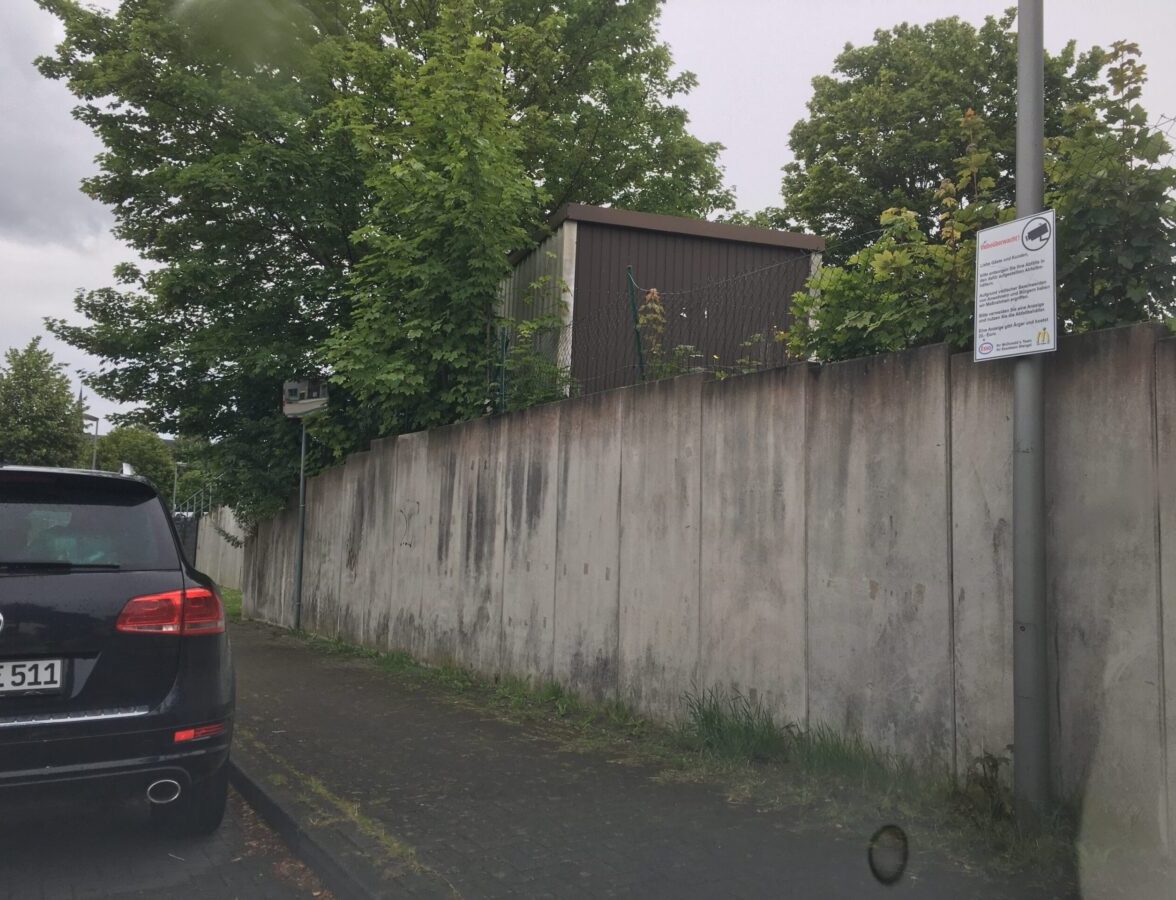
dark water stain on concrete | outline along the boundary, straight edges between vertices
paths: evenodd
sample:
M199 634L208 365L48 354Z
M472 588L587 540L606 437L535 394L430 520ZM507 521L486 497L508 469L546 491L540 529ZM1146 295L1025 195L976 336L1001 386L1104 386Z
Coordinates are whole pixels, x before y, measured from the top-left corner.
M365 501L365 492L363 482L358 482L355 486L352 510L346 541L346 566L349 573L355 574L363 543L364 535Z
M512 533L517 535L521 530L524 508L524 499L527 488L527 471L526 462L520 453L511 457L507 471L509 512L508 517L509 527Z
M451 538L452 522L454 512L453 503L456 478L457 455L451 446L446 446L444 450L441 478L437 526L437 559L439 564L443 563L448 556Z
M568 679L571 687L595 700L600 701L614 696L617 689L617 673L616 662L614 658L598 649L585 651L583 637L577 643L577 648L571 656Z

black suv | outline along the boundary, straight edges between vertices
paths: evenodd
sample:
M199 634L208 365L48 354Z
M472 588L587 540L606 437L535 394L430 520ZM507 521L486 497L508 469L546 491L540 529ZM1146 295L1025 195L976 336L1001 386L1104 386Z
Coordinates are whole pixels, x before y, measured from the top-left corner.
M99 782L145 795L157 822L175 832L208 833L218 828L224 812L234 708L235 683L223 605L211 580L191 567L184 558L171 521L156 491L143 479L95 472L0 465L0 788Z

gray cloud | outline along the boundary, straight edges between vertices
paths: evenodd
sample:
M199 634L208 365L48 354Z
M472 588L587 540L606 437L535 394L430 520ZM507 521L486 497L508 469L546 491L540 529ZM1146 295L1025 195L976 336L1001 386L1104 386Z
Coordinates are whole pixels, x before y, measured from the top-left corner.
M99 360L57 340L44 331L44 317L62 318L77 324L80 318L73 308L73 297L78 288L94 288L111 284L110 270L120 261L134 258L133 252L107 233L70 247L0 238L0 355L10 347L22 347L39 334L42 338L42 346L51 351L59 362L65 363L76 391L80 385L80 371L98 371ZM87 390L87 401L94 413L105 418L112 412L129 408L103 400Z
M0 12L0 218L0 238L36 244L52 243L76 248L109 230L113 220L108 210L80 192L80 180L98 170L93 160L102 147L89 130L70 116L73 100L64 84L44 79L32 64L37 56L51 51L60 36L57 21L28 0L8 1Z

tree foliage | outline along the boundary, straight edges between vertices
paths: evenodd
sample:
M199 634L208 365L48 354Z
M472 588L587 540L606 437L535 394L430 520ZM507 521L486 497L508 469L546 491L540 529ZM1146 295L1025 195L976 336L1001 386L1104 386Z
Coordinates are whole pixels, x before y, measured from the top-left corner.
M51 353L41 348L39 336L22 349L12 348L6 351L4 365L0 367L0 461L22 465L71 466L75 464L84 440L81 404L73 395L68 377L63 372L64 364L56 363Z
M875 32L873 43L859 47L847 46L834 62L833 74L815 77L808 117L794 124L789 143L796 160L784 167L783 209L777 212L776 222L804 228L827 238L832 262L841 262L861 243L859 236L877 234L881 213L890 208L908 209L919 215L921 225L933 227L938 210L936 193L944 181L955 177L960 145L957 124L969 108L989 127L986 145L993 171L1000 174L1001 197L1012 199L1016 120L1016 38L1013 9L998 18L989 16L979 28L952 16L922 25L903 24ZM1105 91L1099 77L1108 59L1098 47L1079 54L1071 41L1059 54L1045 53L1045 134L1053 139L1069 130L1066 111L1076 105L1093 103Z
M797 293L794 303L795 324L789 336L790 350L801 358L842 359L902 349L944 340L960 348L971 343L976 231L1012 218L1012 211L993 200L992 153L981 148L987 129L971 109L957 123L966 144L953 178L945 180L935 195L937 206L934 235L913 211L893 207L879 218L884 231L876 241L850 257L845 266L826 266L807 282L808 291Z
M1072 330L1081 331L1176 315L1176 168L1170 164L1171 144L1163 134L1151 127L1147 113L1139 102L1147 68L1138 62L1138 45L1118 41L1112 46L1108 76L1111 92L1089 103L1077 104L1066 111L1064 134L1048 141L1046 161L1046 205L1055 209L1059 220L1058 239L1059 318Z
M496 293L499 282L509 271L508 253L527 242L527 225L535 220L539 196L520 159L521 135L510 127L501 74L501 49L472 32L472 5L456 3L427 37L422 62L402 69L394 86L405 122L395 143L366 140L373 202L355 236L365 253L354 274L354 313L329 341L327 358L339 382L361 401L383 413L375 425L383 432L413 431L474 416L486 410L490 400L486 366L493 354ZM371 135L371 111L363 107L352 127Z
M1108 64L1109 91L1095 90L1093 100L1074 103L1062 112L1063 133L1046 141L1045 202L1057 211L1059 245L1057 249L1059 327L1072 332L1168 317L1176 311L1176 169L1164 162L1171 149L1163 134L1152 129L1138 99L1145 76L1135 44L1118 43L1100 57ZM1010 195L997 187L1008 183L1007 163L998 151L999 138L973 109L960 116L955 172L934 191L932 210L891 208L880 214L881 234L839 265L824 267L794 299L794 325L788 342L796 355L827 360L854 357L943 341L960 350L971 346L973 337L975 231L1014 218Z
M123 463L130 465L136 474L148 478L166 499L170 499L173 480L175 474L173 453L163 439L149 430L140 426L120 426L99 437L97 449L97 468L105 471L120 472Z
M574 0L556 5L537 0L430 0L404 3L328 0L126 0L112 13L89 9L74 0L37 0L64 24L65 37L54 54L37 61L44 76L66 81L80 103L74 114L97 133L106 149L83 189L115 210L118 234L151 264L147 271L120 266L113 286L79 293L75 303L86 323L52 322L54 333L103 361L89 381L104 397L143 405L130 419L158 431L205 438L223 487L246 521L268 513L287 495L297 470L298 428L283 420L277 405L282 379L339 368L341 384L311 443L311 468L386 430L468 414L479 405L474 386L486 285L501 263L492 254L524 246L546 214L562 202L613 203L647 211L701 216L731 203L716 163L719 147L693 138L673 98L693 85L691 75L671 76L670 52L655 37L660 0ZM496 145L466 141L448 117L447 103ZM452 225L459 228L466 259L440 237ZM465 198L452 178L487 180ZM437 60L447 60L474 79L462 85ZM456 261L460 272L434 284L433 276ZM453 38L455 20L467 29L459 46Z

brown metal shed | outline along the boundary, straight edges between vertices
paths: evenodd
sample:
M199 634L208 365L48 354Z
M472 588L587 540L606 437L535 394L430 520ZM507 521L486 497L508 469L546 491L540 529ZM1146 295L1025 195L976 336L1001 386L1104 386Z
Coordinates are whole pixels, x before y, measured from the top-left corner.
M585 393L636 383L641 377L641 358L648 364L651 347L643 347L639 358L632 303L641 306L649 289L657 289L666 321L660 339L662 356L672 351L707 369L734 369L752 353L760 366L786 363L785 347L770 336L789 327L792 294L802 289L824 247L823 239L811 235L583 205L564 206L550 222L551 236L517 262L502 290L503 314L521 319L558 313L568 327L553 351ZM631 295L627 272L631 268L638 289Z

